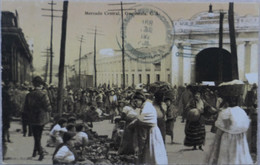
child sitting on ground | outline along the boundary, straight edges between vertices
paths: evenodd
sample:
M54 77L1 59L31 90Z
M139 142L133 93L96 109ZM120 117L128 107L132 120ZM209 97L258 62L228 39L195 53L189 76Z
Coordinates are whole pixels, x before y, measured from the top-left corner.
M49 134L50 136L50 137L47 141L47 147L55 147L62 143L63 142L62 139L63 133L61 132L65 132L68 130L64 127L66 127L67 120L64 118L60 118L57 123L52 129Z

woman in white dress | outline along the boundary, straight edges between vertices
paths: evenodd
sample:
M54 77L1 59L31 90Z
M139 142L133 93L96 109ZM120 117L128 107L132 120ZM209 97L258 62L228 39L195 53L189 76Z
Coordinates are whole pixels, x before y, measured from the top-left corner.
M250 124L250 120L245 111L239 107L234 105L236 97L228 97L224 99L224 102L228 103L228 107L224 109L220 112L217 120L215 123L217 130L214 142L213 141L211 152L206 163L211 164L215 164L219 165L226 164L254 164L250 154L247 139L246 133L248 129Z
M157 113L155 108L153 105L151 100L145 98L144 94L141 92L137 91L134 95L133 97L134 101L135 99L136 107L141 109L139 115L138 113L137 119L133 121L130 125L134 123L135 123L136 128L135 130L137 134L137 142L134 144L138 146L139 150L138 155L139 153L138 162L140 164L160 164L164 165L168 164L168 160L164 143L160 130L158 127L157 122Z

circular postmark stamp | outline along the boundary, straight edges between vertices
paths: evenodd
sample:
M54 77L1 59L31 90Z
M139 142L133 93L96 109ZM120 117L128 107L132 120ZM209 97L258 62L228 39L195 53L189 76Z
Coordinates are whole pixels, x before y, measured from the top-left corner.
M123 35L124 39L124 43L125 53L131 60L135 60L139 62L148 63L156 63L161 61L166 56L171 53L173 42L174 44L174 29L172 21L168 15L162 10L158 8L151 5L138 5L131 8L131 10L124 10L123 28L121 28L120 38L117 35L117 41L120 48L123 49L120 41Z

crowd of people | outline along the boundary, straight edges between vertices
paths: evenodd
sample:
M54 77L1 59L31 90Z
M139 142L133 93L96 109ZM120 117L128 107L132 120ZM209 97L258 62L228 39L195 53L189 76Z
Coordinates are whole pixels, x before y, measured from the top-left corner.
M3 154L5 154L7 142L11 142L9 132L11 116L22 117L22 124L23 136L34 136L34 148L32 156L35 157L39 154L39 160L44 159L44 150L41 144L42 133L44 126L52 120L53 124L50 130L47 146L56 148L53 154L53 164L72 163L76 163L78 160L77 150L89 146L89 138L92 134L90 130L94 121L103 120L108 120L115 125L112 135L118 154L124 154L135 155L139 158L136 163L147 164L167 164L168 160L165 146L167 134L171 137L171 143L175 145L174 138L174 124L178 115L182 116L182 123L185 123L185 130L184 145L192 148L192 150L203 150L206 135L205 124L212 124L211 132L216 133L215 140L208 158L207 163L214 164L232 163L235 164L249 164L253 163L246 138L246 133L250 125L250 120L245 111L238 106L238 101L236 97L228 96L222 96L217 89L195 87L188 85L185 87L176 87L166 89L159 86L157 90L150 90L149 86L139 88L129 87L125 89L116 87L112 88L103 85L97 88L75 89L68 87L64 89L64 93L62 115L57 112L57 88L52 85L48 87L40 77L36 76L32 82L33 86L29 88L29 84L24 84L18 88L11 85L2 84L3 112ZM257 88L255 84L244 99L244 105L253 111L256 111L257 104L256 89ZM76 119L82 119L82 123L76 123ZM224 146L230 143L230 147ZM239 113L239 118L235 116ZM243 150L238 149L240 146Z

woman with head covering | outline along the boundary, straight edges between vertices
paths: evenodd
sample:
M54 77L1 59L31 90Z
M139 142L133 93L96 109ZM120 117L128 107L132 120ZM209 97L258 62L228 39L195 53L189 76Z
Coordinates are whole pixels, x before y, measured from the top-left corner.
M247 135L246 133L248 129L250 124L250 120L245 111L241 108L237 106L236 102L236 98L230 96L223 99L228 105L228 107L220 111L217 121L215 123L216 128L217 126L217 130L216 134L214 142L213 140L212 148L207 161L208 164L215 164L219 165L224 164L253 164L252 158L250 154L247 139Z
M167 117L166 124L166 135L170 135L171 137L171 142L173 145L174 132L173 134L174 122L175 122L178 115L178 111L177 106L176 108L174 104L175 98L174 93L173 91L169 91L165 93L164 101L167 107L166 116Z
M145 164L168 164L168 161L165 147L163 139L160 131L157 124L157 114L156 110L153 105L151 100L146 100L146 99L143 93L139 91L138 91L134 94L133 98L135 101L136 107L140 109L140 113L138 114L137 119L132 122L133 125L135 125L137 133L137 142L134 144L137 145L139 149L138 154L138 163Z
M195 147L199 146L199 149L203 151L202 146L203 144L204 146L205 138L205 134L206 136L205 130L204 115L203 117L204 109L204 103L202 99L201 98L201 93L198 91L196 91L194 96L189 102L186 107L187 115L187 121L185 127L185 134L184 145L187 146L193 146L193 150L197 150L197 148Z
M118 153L121 154L135 154L135 150L133 142L136 134L135 133L135 129L129 128L128 127L128 126L131 122L137 118L137 116L138 112L135 109L135 105L134 100L131 96L128 104L125 101L125 105L123 108L121 116L121 119L125 121L125 127L119 149L118 148Z

